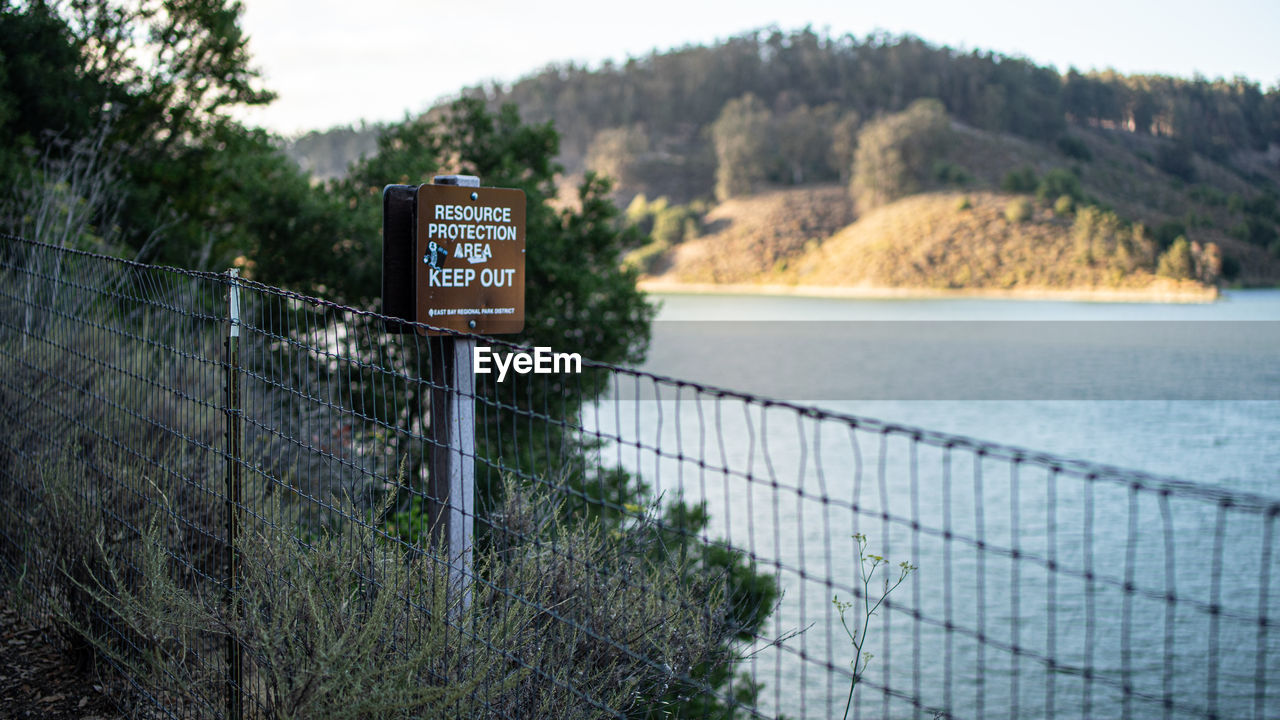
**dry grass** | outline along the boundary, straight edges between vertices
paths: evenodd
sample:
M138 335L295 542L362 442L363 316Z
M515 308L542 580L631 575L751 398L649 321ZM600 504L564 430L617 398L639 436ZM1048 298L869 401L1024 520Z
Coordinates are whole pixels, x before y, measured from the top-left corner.
M840 185L825 185L805 188L767 191L750 197L730 199L711 210L704 218L704 235L698 239L676 247L667 275L689 282L743 282L784 270L788 261L853 221L853 206L846 188Z
M1036 205L1028 222L1012 222L1005 216L1008 203L1019 196L995 192L965 193L945 192L913 196L877 210L833 236L820 247L797 259L784 279L795 284L831 286L904 287L943 289L978 288L994 289L1142 288L1157 284L1155 276L1143 269L1120 276L1107 267L1080 262L1072 236L1072 218L1055 216L1051 210ZM968 196L971 208L961 209L960 198Z

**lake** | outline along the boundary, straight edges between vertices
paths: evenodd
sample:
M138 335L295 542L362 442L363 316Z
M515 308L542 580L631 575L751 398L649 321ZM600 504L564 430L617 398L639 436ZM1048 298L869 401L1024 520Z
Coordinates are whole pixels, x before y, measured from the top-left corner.
M808 417L791 410L644 382L621 386L587 418L587 428L622 440L604 448L604 460L633 470L665 497L707 502L711 518L708 538L724 537L778 575L785 597L763 633L784 643L758 643L746 667L763 686L761 709L795 718L841 716L847 696L851 648L832 606L832 594L848 599L858 567L852 533L866 534L870 552L919 566L870 625L871 662L850 717L930 717L940 708L956 718L1280 716L1280 633L1259 634L1259 612L1277 615L1274 520L1175 492L1093 481L910 439L910 433L885 432L885 423L906 425L1184 480L1268 499L1280 497L1280 291L1228 291L1220 302L1203 305L1118 304L997 300L864 300L745 296L662 296L646 371L883 422L858 423Z

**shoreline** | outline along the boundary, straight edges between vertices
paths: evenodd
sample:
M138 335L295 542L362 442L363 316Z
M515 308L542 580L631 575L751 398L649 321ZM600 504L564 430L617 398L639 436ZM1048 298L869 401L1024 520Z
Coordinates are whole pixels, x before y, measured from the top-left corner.
M1222 296L1216 287L1092 288L1016 288L1010 289L988 288L969 288L949 289L914 287L862 286L826 286L740 283L689 283L649 278L638 281L637 288L648 293L700 295L753 295L845 299L949 299L964 298L1054 301L1205 304L1214 302Z

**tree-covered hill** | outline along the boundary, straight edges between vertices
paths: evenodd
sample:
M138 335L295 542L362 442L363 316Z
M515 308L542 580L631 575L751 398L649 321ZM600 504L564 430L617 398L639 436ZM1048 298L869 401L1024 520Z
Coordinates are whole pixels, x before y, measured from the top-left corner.
M1212 242L1223 255L1222 279L1250 283L1280 282L1280 213L1275 202L1280 175L1280 87L1264 88L1253 81L1066 71L989 51L960 51L907 36L832 37L806 29L788 32L771 29L745 33L709 46L689 46L592 68L574 64L553 65L508 85L470 88L461 92L494 107L513 102L528 122L552 122L561 138L562 185L571 186L589 169L615 178L615 198L624 203L665 198L664 213L695 212L701 222L725 224L705 215L711 204L796 187L848 185L858 214L924 191L1037 192L1035 185L1018 191L1017 173L1080 185L1075 204L1098 207L1157 236L1149 271L1179 236L1204 248ZM640 267L654 272L680 265L674 247L691 235L654 215L647 222L661 234L633 258ZM730 245L766 242L772 248L803 247L812 237L743 238L777 234L773 228L748 229L739 224ZM338 157L321 132L295 144L292 151L313 167ZM350 128L332 135L332 146L352 144ZM1056 184L1039 200L1046 208L1062 194ZM704 253L731 252L703 239ZM792 218L786 227L810 227L805 218Z
M854 130L860 122L901 110L920 98L937 98L953 118L972 127L1051 143L1072 125L1123 129L1135 134L1172 139L1205 156L1224 163L1242 151L1264 151L1280 138L1280 93L1243 79L1226 80L1057 70L1025 59L987 51L964 52L909 36L829 37L807 28L797 31L761 30L742 34L710 46L690 46L593 68L575 64L553 65L509 85L466 89L463 94L481 96L494 105L513 101L528 122L553 121L562 138L560 160L571 175L593 164L608 164L625 187L653 184L665 175L684 173L699 176L703 190L710 191L715 170L714 125L730 103L751 94L754 106L775 125L780 142L772 151L787 158L766 158L766 178L786 183L832 180L848 170L818 156L796 159L818 145L838 146L841 139L810 137Z

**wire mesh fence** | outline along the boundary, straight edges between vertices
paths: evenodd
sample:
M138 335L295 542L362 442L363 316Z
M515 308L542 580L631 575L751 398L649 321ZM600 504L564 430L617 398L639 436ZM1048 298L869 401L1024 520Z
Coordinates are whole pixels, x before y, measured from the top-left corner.
M96 659L133 687L121 700L139 717L949 717L1273 717L1280 713L1280 647L1273 586L1278 499L1076 461L742 394L584 360L580 372L476 374L474 390L443 385L440 371L459 339L385 333L386 318L223 274L151 267L6 236L0 258L0 564L35 612L50 613L67 629L67 650ZM431 410L449 399L474 406L474 498L445 497L439 458L459 450ZM463 517L474 527L468 559L449 546L448 527ZM481 337L479 343L505 353L520 348Z

